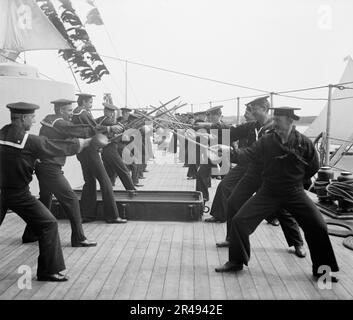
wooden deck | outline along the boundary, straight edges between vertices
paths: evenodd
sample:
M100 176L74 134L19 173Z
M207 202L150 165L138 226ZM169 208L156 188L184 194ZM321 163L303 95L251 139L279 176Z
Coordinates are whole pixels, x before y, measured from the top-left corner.
M98 241L98 246L93 248L70 248L70 224L66 221L59 221L60 233L69 279L67 283L48 283L32 281L32 288L20 290L17 283L20 276L17 269L22 265L30 266L35 277L38 248L37 244L22 245L21 240L24 224L19 216L9 213L0 229L0 299L186 299L305 299L353 299L353 252L342 246L342 238L331 237L341 270L339 283L333 284L331 290L320 290L311 277L311 265L310 258L299 259L288 249L281 228L262 223L251 237L252 255L249 267L237 274L219 274L214 272L214 268L228 259L228 249L216 248L215 242L223 240L225 236L225 224L209 224L201 222L152 222L130 221L125 225L110 225L103 223L84 224L84 228L87 236ZM165 190L194 190L195 181L186 181L186 169L180 164L166 164L167 160L171 161L172 155L167 155L164 159L162 152L158 152L158 163L149 164L145 180L140 181L145 185L142 189ZM218 181L213 179L211 193L212 197Z

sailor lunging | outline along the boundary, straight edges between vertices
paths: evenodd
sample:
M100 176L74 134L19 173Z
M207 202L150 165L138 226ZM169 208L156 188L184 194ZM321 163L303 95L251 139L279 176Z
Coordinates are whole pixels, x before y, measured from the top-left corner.
M7 125L0 130L0 176L1 198L1 211L0 222L2 222L8 209L18 214L27 224L38 238L39 244L39 251L37 275L38 280L47 281L66 281L67 277L59 273L65 269L65 265L59 237L57 221L48 209L30 193L29 184L31 182L35 164L38 159L46 160L58 157L64 158L67 156L79 153L83 148L88 146L89 139L82 139L60 140L52 141L44 136L38 136L27 133L35 121L34 111L40 106L21 102L7 105L11 112L11 124ZM84 238L72 240L79 241L84 241Z
M243 264L247 265L250 258L250 248L249 235L253 233L262 220L270 216L275 212L282 209L289 210L303 230L311 255L313 277L318 278L321 274L321 266L328 266L333 273L339 270L329 237L326 224L317 208L304 192L303 180L313 176L319 168L317 153L311 141L295 129L292 121L299 119L294 113L294 108L274 108L274 130L261 138L250 147L241 150L237 149L231 152L232 160L237 163L242 163L263 159L264 165L262 175L263 181L262 185L256 194L244 204L232 219L229 240L229 261L215 270L219 272L239 271L243 268ZM332 276L332 281L337 281L336 277Z

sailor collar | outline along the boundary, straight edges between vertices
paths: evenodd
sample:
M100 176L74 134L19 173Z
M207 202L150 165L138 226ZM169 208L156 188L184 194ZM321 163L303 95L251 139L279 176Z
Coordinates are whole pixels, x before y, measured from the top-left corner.
M63 118L57 115L49 115L45 117L40 123L44 126L53 128L56 122L60 120L64 120Z
M100 120L98 124L100 125L104 124L103 123L107 118L107 116L103 116L101 120L100 118L96 120Z
M75 116L80 115L85 111L86 111L83 107L82 109L77 111L75 109L75 112L73 112L73 115L77 115Z
M257 125L254 130L255 130L255 132L256 142L259 138L259 136L262 131L264 131L264 133L267 133L271 128L273 124L273 120L272 119L268 119L261 127L260 123L257 121L256 120ZM259 129L257 128L258 126L259 128Z
M79 116L77 115L80 115L85 112L89 113L90 115L91 113L91 111L86 109L83 107L78 107L74 110L73 115Z
M6 136L2 139L0 141L0 145L3 145L13 147L19 149L23 149L26 143L29 136L29 134L22 128L16 125L9 125L8 128Z

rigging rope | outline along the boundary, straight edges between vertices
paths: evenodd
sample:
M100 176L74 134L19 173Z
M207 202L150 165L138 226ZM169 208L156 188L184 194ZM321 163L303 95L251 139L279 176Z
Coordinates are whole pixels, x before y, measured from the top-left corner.
M122 61L126 61L131 64L137 65L145 67L162 71L176 74L190 77L202 80L209 81L222 84L241 88L256 91L265 93L269 93L269 91L267 91L251 87L241 85L233 83L222 81L214 79L186 73L173 70L154 66L133 61L105 55L101 55L101 56L115 60Z

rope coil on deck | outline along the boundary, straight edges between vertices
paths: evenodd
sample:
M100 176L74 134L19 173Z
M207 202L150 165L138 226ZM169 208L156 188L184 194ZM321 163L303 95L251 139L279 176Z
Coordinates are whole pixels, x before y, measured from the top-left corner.
M326 188L327 191L329 195L333 196L348 202L353 203L353 181L348 181L350 182L331 182Z

